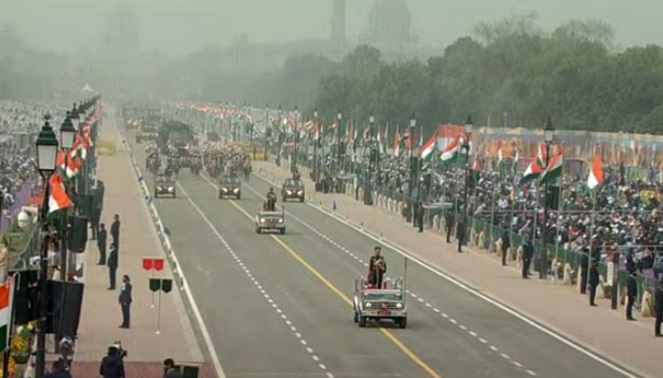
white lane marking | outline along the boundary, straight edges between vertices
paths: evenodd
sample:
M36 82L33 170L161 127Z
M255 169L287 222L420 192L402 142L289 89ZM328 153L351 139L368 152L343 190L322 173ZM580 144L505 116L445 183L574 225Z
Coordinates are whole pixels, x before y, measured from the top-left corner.
M180 265L175 252L170 243L168 235L161 233L165 243L159 242L162 251L167 258L170 257L173 261L178 274L181 279L182 288L188 301L201 334L218 378L227 378L222 366L208 329L203 318L184 273L180 268ZM142 183L139 183L143 190L145 195L150 195L150 192L145 183L144 176L139 166L134 157L131 147L128 143L125 135L120 128L116 125L121 135L123 144L125 148L130 154L131 160L137 179L143 178ZM144 201L146 211L151 212L150 217L152 218L159 234L163 228L163 224L156 208L154 202L148 203Z
M215 235L222 243L229 254L242 266L244 266L239 257L231 247L198 205L193 201L181 184L177 183L177 185L189 203L209 227ZM311 348L296 327L292 325L291 321L285 319L285 324L289 326L294 335L306 349L309 354L313 353ZM267 301L275 309L278 314L283 314L283 312L275 302L263 289L259 291ZM252 281L256 286L260 284L255 277L251 277L248 268L244 269L248 279ZM327 370L326 366L319 362L318 367L322 370ZM321 360L315 355L311 355L314 361L318 362ZM333 375L327 375L328 377L333 378Z
M364 265L364 266L368 266L368 264L363 262L359 257L346 248L341 245L340 244L299 218L286 211L289 217L301 224L315 234L331 244L335 247ZM442 317L446 319L463 331L468 333L475 338L478 336L476 332L470 330L464 325L458 323L458 321L443 313ZM439 309L433 309L433 306L423 298L410 290L405 290L410 296L439 314ZM245 184L245 187L255 194L260 198L264 198L255 188ZM213 187L218 191L218 187L205 175L201 176Z
M331 213L315 203L306 200L306 204L337 221L353 229L368 238L389 248L434 274L507 313L545 334L593 360L622 375L627 378L642 378L634 374L610 361L606 358L595 352L588 350L587 346L582 346L574 342L569 338L546 327L524 314L511 308L502 302L478 291L460 280L448 274L443 272L422 259L407 249L385 239L385 238L374 235L363 228L355 225L338 215ZM269 179L254 172L253 175L272 185L278 185ZM528 374L533 375L537 375L533 371L527 370Z

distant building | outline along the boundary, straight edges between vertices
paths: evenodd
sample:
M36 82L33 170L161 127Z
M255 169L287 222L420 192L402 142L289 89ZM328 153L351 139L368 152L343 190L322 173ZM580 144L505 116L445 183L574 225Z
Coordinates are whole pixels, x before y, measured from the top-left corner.
M399 49L410 47L416 44L416 38L413 32L411 15L406 0L375 0L368 17L365 33L360 38L360 43L371 45L384 50Z
M331 32L331 41L337 49L342 49L346 47L347 38L346 31L346 0L332 0L332 9Z

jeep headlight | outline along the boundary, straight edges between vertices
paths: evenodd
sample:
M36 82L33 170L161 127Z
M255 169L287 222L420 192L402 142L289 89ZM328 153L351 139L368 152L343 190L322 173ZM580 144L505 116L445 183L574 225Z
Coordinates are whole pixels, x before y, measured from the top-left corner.
M403 306L402 303L397 303L396 306L397 309L402 309Z
M261 218L259 219L260 223L264 223L265 222L265 218Z
M282 223L285 221L283 219L279 219L278 222L278 223Z
M235 188L233 191L235 193L237 193L241 190L239 188Z
M227 192L229 190L226 188L222 188L220 189L224 192Z
M157 186L157 191L161 191L164 189L160 186Z
M290 190L286 190L286 194L288 194L288 195L292 194L292 191Z
M169 192L173 192L174 191L174 187L169 187L168 190Z
M297 193L299 194L297 195L303 195L304 193L304 191L303 190L299 190Z
M372 306L373 305L369 302L367 302L366 304L365 302L365 307L367 308L371 308Z

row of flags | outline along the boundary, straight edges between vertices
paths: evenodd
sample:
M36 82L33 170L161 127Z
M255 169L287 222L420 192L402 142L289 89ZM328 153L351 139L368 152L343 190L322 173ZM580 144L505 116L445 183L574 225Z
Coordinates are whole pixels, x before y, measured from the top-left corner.
M349 119L344 136L340 135L338 122L335 120L328 125L311 119L301 122L296 115L280 112L271 117L266 111L262 121L271 123L272 127L291 135L298 140L302 139L307 142L336 145L342 142L353 147L375 146L384 154L389 153L386 142L389 135L389 123L385 126L364 124L363 130L353 121ZM465 141L463 136L456 136L439 152L437 148L438 132L434 132L425 142L421 132L418 151L413 143L414 135L411 135L411 128L407 128L402 132L397 125L391 151L392 156L418 156L422 161L422 167L435 166L447 166L453 163L462 155L471 156L471 140ZM555 153L546 166L546 152L545 143L539 144L537 157L528 165L521 179L521 184L538 179L540 184L552 182L562 175L564 160L562 145L558 145ZM229 115L239 115L243 118L251 119L250 109L246 108L222 107L205 104L179 104L179 108L187 108L214 114L222 118ZM587 187L591 190L602 184L604 180L601 157L596 154L587 182ZM498 171L501 178L505 175L505 160L502 149L498 149ZM479 160L474 159L472 170L480 170ZM513 162L519 162L519 154L516 150ZM372 127L377 127L377 132L373 133Z
M81 123L81 133L77 133L74 143L71 149L68 152L61 148L58 152L56 160L56 170L51 176L49 180L50 191L48 201L49 210L47 215L72 207L73 203L70 197L67 195L64 183L65 180L71 180L78 176L83 166L83 162L87 159L89 148L93 146L91 134L91 125L97 121L97 115L100 109L100 105L98 102L95 109L85 121Z

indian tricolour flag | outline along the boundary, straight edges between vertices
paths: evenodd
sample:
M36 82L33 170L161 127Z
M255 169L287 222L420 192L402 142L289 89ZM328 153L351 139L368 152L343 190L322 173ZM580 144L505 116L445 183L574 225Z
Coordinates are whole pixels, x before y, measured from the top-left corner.
M525 171L521 180L521 183L527 182L537 178L542 174L543 170L543 169L540 164L539 159L537 158L530 163Z
M588 189L592 190L594 189L604 182L604 173L602 167L602 161L601 156L597 154L595 157L588 177L587 184Z
M428 161L433 157L436 147L437 140L437 136L438 135L434 134L421 146L420 158L424 161Z
M394 156L399 157L400 155L400 138L401 140L400 131L398 127L397 129L394 138L393 148L393 152Z
M9 281L4 284L0 285L0 348L4 350L8 347L12 328L12 311L13 305L14 281L14 274L9 279Z
M440 162L445 165L450 164L456 159L458 155L459 143L459 137L456 137L447 145L440 155Z
M561 146L559 146L557 153L552 159L549 163L546 169L540 177L540 184L542 184L553 181L562 175L563 171L563 155Z
M63 184L62 179L59 173L54 173L51 177L49 181L50 185L50 192L48 204L48 213L49 215L57 211L65 209L74 205L66 192Z

